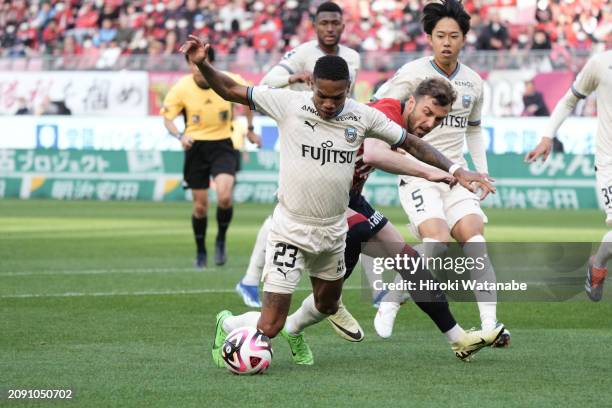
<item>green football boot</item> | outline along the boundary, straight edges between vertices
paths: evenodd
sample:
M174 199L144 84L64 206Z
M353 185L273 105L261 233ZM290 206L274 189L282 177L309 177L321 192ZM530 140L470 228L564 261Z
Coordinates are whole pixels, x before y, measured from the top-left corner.
M314 365L314 360L313 355L311 350L307 343L305 342L303 333L296 335L289 334L284 328L280 333L288 342L289 346L291 350L293 362L300 365Z
M231 312L227 310L223 310L217 314L216 319L215 338L212 347L212 357L214 362L217 367L221 368L225 367L221 354L221 351L225 340L228 334L223 328L223 322L229 317L234 316Z

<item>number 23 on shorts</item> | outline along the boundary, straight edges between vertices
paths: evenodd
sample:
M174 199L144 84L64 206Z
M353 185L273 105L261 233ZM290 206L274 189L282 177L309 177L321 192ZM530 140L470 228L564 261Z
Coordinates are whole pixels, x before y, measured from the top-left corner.
M273 264L276 266L291 268L295 267L296 259L298 248L290 244L280 242L275 245L275 251L273 259Z

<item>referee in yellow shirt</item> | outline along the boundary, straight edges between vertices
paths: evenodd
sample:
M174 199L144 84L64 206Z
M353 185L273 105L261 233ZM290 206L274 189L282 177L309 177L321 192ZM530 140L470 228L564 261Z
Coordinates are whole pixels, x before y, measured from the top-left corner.
M226 233L233 215L232 196L239 157L234 149L231 138L233 117L232 104L223 99L213 91L195 65L188 61L192 73L183 77L171 88L165 98L161 113L164 118L164 124L168 131L180 141L185 151L185 158L183 171L185 188L192 189L193 203L192 226L198 253L194 265L200 268L207 267L207 255L205 241L207 225L208 193L211 176L214 181L218 198L217 215L218 231L215 247L215 263L222 266L227 260L225 245ZM249 109L245 109L248 125L247 138L253 143L260 145L260 137L253 132L252 113ZM173 122L179 114L183 115L185 122L185 131L181 134ZM246 85L246 81L237 75L226 73L239 83ZM214 54L209 51L208 60L211 64L214 60Z

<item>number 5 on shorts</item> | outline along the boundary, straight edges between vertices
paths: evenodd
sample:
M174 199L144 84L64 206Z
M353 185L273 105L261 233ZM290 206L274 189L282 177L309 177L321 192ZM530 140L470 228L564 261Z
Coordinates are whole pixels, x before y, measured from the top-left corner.
M419 212L423 212L425 208L418 208L420 207L424 204L424 200L420 189L418 189L412 192L412 198L415 203L415 209Z

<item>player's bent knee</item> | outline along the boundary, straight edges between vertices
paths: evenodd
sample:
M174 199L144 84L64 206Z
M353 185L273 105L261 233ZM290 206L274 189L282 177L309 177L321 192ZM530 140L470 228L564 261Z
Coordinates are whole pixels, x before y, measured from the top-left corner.
M321 313L328 315L332 315L336 313L338 310L338 301L316 301L315 304L316 309Z
M468 242L476 237L482 236L484 233L484 227L481 217L469 215L458 221L453 228L452 235L457 241L462 242Z

